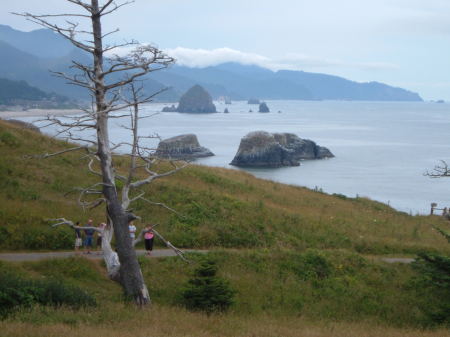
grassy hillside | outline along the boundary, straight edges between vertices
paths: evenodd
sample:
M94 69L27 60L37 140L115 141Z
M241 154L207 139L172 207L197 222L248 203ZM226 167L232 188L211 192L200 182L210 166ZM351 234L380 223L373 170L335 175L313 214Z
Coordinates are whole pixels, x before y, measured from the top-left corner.
M148 187L149 199L163 202L179 211L182 217L156 206L138 203L133 210L143 217L143 223L160 223L160 231L173 243L182 247L210 249L209 258L217 262L220 276L228 280L237 295L229 313L211 316L188 312L180 306L180 291L204 255L191 253L192 264L187 264L176 258L151 259L141 258L140 262L154 305L149 310L137 310L132 304L124 303L120 287L106 278L103 263L79 258L22 263L0 263L0 275L9 272L28 279L45 280L59 279L69 286L85 288L95 299L98 307L76 310L66 307L32 306L19 309L0 322L2 336L151 336L299 336L299 330L305 336L331 337L384 336L448 336L448 330L420 330L431 324L424 312L439 302L421 286L420 277L410 265L386 264L372 254L412 254L422 251L449 252L448 243L431 228L432 224L447 225L439 216L412 216L394 210L386 205L363 198L349 199L341 195L333 196L299 187L284 185L258 179L240 171L193 166ZM0 247L4 250L71 249L74 233L68 228L51 229L46 219L60 217L83 221L92 216L96 222L103 221L104 209L83 213L76 204L76 195L65 193L78 186L87 186L96 182L96 178L86 172L81 152L44 160L30 158L30 154L59 151L70 145L0 121ZM124 159L117 157L118 171L125 167Z
M150 259L141 258L140 262L153 300L153 306L147 310L139 310L131 304L124 303L120 288L106 278L101 262L75 258L15 264L0 263L0 272L10 272L40 280L57 278L69 285L81 287L95 297L98 306L76 310L65 307L36 306L19 309L0 321L1 336L97 336L259 336L312 336L319 337L402 336L450 336L447 329L422 330L427 321L423 313L423 308L433 306L433 299L429 297L415 284L414 273L408 265L393 265L371 262L356 254L338 250L325 252L314 250L308 250L302 253L252 250L243 252L218 251L207 255L218 263L220 276L226 278L237 292L235 302L228 313L211 315L189 312L181 307L178 300L180 292L199 260L206 257L198 255L190 255L191 265L176 258Z
M448 250L448 243L430 227L434 224L445 225L440 217L412 216L395 210L386 205L363 198L350 199L341 195L333 196L303 188L258 179L241 171L205 167L194 165L176 174L158 181L146 188L150 200L162 202L177 210L183 217L170 213L166 209L141 202L134 204L134 211L144 219L138 226L148 222L160 223L160 230L172 242L180 247L199 248L221 247L226 248L276 248L303 250L307 248L328 249L347 249L366 254L413 253L424 250ZM67 228L51 229L46 219L62 217L82 222L91 216L96 223L104 221L104 210L100 208L93 211L83 212L76 203L77 193L66 194L77 187L90 185L96 182L96 177L87 172L85 160L82 153L73 153L43 160L29 157L30 154L39 154L61 150L71 145L0 121L0 204L0 247L4 250L31 249L71 249L73 242L73 232ZM125 161L118 157L116 164L118 171L126 165Z

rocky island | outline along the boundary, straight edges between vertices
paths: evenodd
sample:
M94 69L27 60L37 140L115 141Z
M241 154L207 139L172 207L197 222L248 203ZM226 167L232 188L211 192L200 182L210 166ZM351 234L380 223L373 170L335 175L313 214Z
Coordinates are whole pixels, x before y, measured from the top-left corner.
M177 112L177 109L173 103L171 106L167 106L163 107L162 112Z
M216 108L212 101L212 97L204 88L199 85L195 85L186 92L180 99L179 104L176 111L183 113L216 113Z
M248 104L260 104L260 100L256 98L251 98L248 100Z
M265 102L261 102L263 103L260 103L259 108L259 112L262 113L266 113L270 112L270 110L266 103Z
M187 160L211 156L215 155L208 149L204 147L200 146L196 134L185 134L163 140L160 142L156 151L156 156L163 158Z
M242 138L239 148L233 160L230 164L235 166L246 167L271 167L296 166L300 166L300 160L307 159L316 159L331 158L335 156L326 148L319 146L313 141L306 139L300 139L297 135L289 133L270 133L263 131L256 131L248 134Z

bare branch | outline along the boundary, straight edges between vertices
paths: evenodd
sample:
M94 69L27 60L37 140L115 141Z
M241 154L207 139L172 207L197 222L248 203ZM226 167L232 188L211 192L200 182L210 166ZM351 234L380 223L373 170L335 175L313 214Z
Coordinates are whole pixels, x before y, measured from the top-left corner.
M429 177L431 178L435 178L450 177L450 169L446 161L442 160L441 159L441 164L435 166L431 172L427 171L424 175Z
M67 28L62 27L56 24L53 24L45 20L42 16L34 15L30 13L12 13L12 14L25 17L26 19L39 25L49 29L59 34L64 38L68 40L78 48L90 53L94 52L94 47L81 42L75 39L77 33L76 26L71 25Z
M115 11L124 6L136 2L133 0L127 1L121 4L118 5L114 2L116 1L109 0L100 10L99 14L103 15L101 16L107 15ZM108 11L105 12L105 11L112 3L114 6L113 8Z
M163 178L173 174L184 168L190 164L186 162L183 165L174 169L164 173L158 174L149 170L147 170L150 174L147 178L134 182L130 184L130 188L138 188L146 184L148 184L157 179Z
M68 149L53 153L49 154L49 153L38 155L37 155L31 157L44 159L56 156L70 152L72 152L80 150L86 150L89 148L86 146L78 146L80 147L76 147Z
M165 204L160 202L154 202L147 199L143 197L143 194L142 194L137 197L132 199L131 202L138 200L142 200L152 205L159 206L164 208L174 213L178 216L182 218L186 218L186 217L178 212L172 208L171 208Z
M154 228L153 230L154 234L165 243L167 247L171 249L184 261L190 263L190 259L189 261L184 255L184 252L179 249L173 245L167 240L157 231Z
M57 222L51 226L53 227L57 227L61 225L67 225L72 228L74 229L85 230L94 230L94 231L102 233L104 231L103 230L97 227L85 226L77 226L71 221L64 218L59 218L55 219L46 219L46 221L51 222Z

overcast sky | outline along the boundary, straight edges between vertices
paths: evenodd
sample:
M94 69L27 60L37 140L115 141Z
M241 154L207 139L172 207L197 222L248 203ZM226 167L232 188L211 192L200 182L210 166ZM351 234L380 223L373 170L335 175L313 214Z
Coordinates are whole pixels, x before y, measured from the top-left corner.
M272 69L294 69L339 75L357 81L378 81L416 91L425 99L450 99L450 0L229 0L223 1L201 0L137 0L134 4L124 7L105 21L105 30L120 27L120 31L116 36L118 40L134 38L145 43L153 43L168 51L177 58L180 64L200 67L230 61L259 65ZM66 12L74 8L64 0L1 0L0 22L21 30L37 29L35 25L8 13L13 12L51 13Z

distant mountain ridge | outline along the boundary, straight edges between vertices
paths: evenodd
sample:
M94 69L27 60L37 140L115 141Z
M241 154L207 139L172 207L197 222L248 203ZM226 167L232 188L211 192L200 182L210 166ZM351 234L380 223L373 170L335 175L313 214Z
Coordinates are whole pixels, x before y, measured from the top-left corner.
M0 108L4 110L12 106L20 106L23 108L54 108L73 107L73 103L66 97L52 93L47 93L35 87L31 86L26 81L17 81L1 78L0 79Z
M220 65L203 68L192 68L176 65L164 70L147 75L146 90L150 93L165 87L171 88L156 98L161 101L177 101L185 91L197 84L201 85L215 98L223 96L236 100L246 100L253 97L264 99L321 100L397 101L423 101L417 93L376 82L360 83L336 76L299 71L281 70L276 72L253 65L243 65L236 63L225 63ZM87 93L83 89L68 85L64 85L64 81L51 75L48 70L67 71L72 59L89 62L87 56L74 48L66 41L51 31L44 29L27 32L18 31L8 26L0 25L0 77L16 80L25 80L32 85L49 92L53 92L78 99L88 99Z

